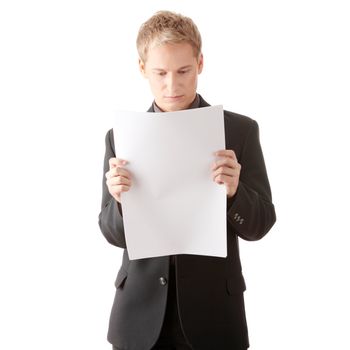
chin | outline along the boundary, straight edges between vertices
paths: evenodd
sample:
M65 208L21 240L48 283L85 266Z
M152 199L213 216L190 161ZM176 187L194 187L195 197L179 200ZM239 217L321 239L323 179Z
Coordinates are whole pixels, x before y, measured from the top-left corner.
M167 109L167 111L177 111L185 109L183 106L169 106Z
M163 110L168 111L177 111L186 109L187 107L190 103L183 102L181 103L165 103L164 106L166 108L162 108Z

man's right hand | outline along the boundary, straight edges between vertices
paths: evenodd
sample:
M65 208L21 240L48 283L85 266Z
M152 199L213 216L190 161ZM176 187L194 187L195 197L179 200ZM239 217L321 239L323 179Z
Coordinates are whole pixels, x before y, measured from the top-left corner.
M117 201L121 203L121 197L120 199L121 192L125 192L129 190L132 183L131 180L131 174L124 168L122 166L128 163L126 160L115 158L110 158L109 161L110 170L105 174L106 178L106 184L110 193Z

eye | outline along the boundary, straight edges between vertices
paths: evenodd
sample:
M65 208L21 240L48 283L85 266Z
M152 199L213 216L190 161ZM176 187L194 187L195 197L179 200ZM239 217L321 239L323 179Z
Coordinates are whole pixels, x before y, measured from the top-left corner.
M181 70L180 69L179 74L184 74L188 72L188 70Z
M161 76L165 76L166 74L166 72L159 72L158 75Z

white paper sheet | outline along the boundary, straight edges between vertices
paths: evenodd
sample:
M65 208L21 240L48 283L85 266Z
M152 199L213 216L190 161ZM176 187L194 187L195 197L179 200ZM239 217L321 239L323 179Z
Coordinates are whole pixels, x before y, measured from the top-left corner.
M128 252L130 260L176 254L193 254L223 257L227 257L226 208L226 190L224 185L219 185L212 180L211 165L216 158L214 152L225 148L224 118L222 105L166 113L116 112L114 130L116 157L128 160L128 164L124 166L131 173L133 181L130 190L121 194L124 227Z

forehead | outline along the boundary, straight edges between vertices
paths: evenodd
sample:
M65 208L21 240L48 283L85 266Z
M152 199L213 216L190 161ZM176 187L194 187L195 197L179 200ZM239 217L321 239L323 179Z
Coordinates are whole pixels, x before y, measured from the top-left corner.
M179 66L183 66L188 65L195 64L197 60L196 59L193 47L189 43L185 42L183 43L165 43L159 44L155 43L151 45L148 51L147 59L147 63L151 66L161 66L159 67L151 67L154 68L162 68L162 66L172 66L170 67Z

